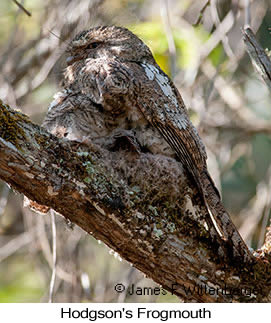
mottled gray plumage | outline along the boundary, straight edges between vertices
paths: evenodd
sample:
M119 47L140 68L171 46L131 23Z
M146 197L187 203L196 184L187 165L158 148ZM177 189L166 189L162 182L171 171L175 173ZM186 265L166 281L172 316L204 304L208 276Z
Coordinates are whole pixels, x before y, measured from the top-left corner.
M67 61L68 66L64 75L63 89L56 96L51 105L43 125L54 134L76 140L83 140L87 138L95 142L100 142L120 129L131 131L142 148L154 154L161 154L178 158L188 173L192 175L212 216L223 238L232 244L235 256L240 257L250 258L250 254L245 244L230 219L221 202L219 194L208 172L206 163L207 155L203 144L195 128L189 118L183 101L180 94L170 79L160 68L155 61L148 47L136 36L125 28L112 26L108 27L97 27L80 33L72 40L67 49L68 56Z

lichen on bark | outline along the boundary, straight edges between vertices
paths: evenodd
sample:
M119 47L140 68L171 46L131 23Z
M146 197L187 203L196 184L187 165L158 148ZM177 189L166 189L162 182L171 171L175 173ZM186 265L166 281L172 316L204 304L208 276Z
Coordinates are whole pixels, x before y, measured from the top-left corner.
M21 127L17 125L20 122L28 122L29 118L19 112L13 113L9 110L8 110L4 108L9 108L9 106L5 104L0 100L0 137L7 141L8 142L12 143L17 149L20 149L18 139L26 140L25 134Z
M263 250L259 252L254 264L234 263L218 254L219 245L215 244L205 227L193 220L193 213L200 215L202 203L194 183L187 176L177 161L163 156L147 154L138 154L125 151L110 152L93 145L85 147L81 144L66 141L55 137L31 122L25 117L1 103L0 108L0 122L4 121L11 125L0 132L0 178L8 183L15 189L41 204L51 207L84 230L105 243L141 271L168 290L176 283L175 294L187 301L252 302L270 301L271 275L270 256ZM259 294L250 296L221 294L217 295L204 294L185 295L184 286L193 288L200 285L209 288L226 285L232 288L246 287L258 288Z

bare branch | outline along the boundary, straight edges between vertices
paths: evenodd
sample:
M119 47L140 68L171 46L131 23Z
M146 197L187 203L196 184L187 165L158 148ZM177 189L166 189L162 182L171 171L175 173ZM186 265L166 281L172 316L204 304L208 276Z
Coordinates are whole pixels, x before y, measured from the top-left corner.
M252 30L248 27L242 30L244 43L245 43L247 51L254 65L264 80L266 84L269 88L271 91L271 62L264 50L258 42Z
M55 213L52 209L51 212L51 219L52 237L52 244L53 266L52 271L50 284L49 291L49 303L52 303L53 299L53 295L55 283L56 275L56 263L57 259L56 246L56 226L55 217Z
M30 17L33 15L20 3L16 0L12 0L16 5Z
M218 12L217 7L217 3L216 1L212 1L210 7L211 15L213 20L216 27L216 29L218 29L221 23ZM223 45L225 52L230 58L234 59L234 54L230 46L228 37L226 33L225 33L224 37L221 37L221 41Z
M201 22L203 18L204 13L208 6L210 6L210 0L207 0L207 1L200 11L199 14L199 15L196 21L193 25L194 27L198 26Z
M0 248L0 262L1 262L8 257L16 252L20 249L31 243L34 239L35 235L35 231L34 230L30 230L32 231L25 232L19 235L15 238L6 243L5 245Z
M168 0L162 0L161 3L161 15L163 22L169 49L170 57L170 68L171 76L174 80L174 78L176 74L176 48L172 31L169 14L168 5Z
M251 25L251 0L245 0L245 27L250 27Z
M213 32L211 36L201 49L200 55L201 63L211 52L219 43L219 42L223 40L229 31L233 28L235 19L234 15L232 11L229 11L225 18L221 21L217 27L217 29Z

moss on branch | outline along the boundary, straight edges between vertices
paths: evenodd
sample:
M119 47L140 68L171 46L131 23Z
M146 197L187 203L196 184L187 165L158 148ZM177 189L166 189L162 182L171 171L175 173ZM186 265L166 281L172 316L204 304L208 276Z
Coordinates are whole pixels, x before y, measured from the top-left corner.
M9 106L5 104L0 100L0 137L4 139L6 141L12 143L17 149L21 148L19 146L19 138L20 140L24 140L26 139L25 134L21 127L17 124L20 122L28 122L30 121L28 117L20 113L21 112L12 113L10 108Z
M271 287L271 269L270 262L264 252L260 253L256 264L234 264L218 254L219 244L213 241L208 230L204 225L202 204L196 187L187 177L181 166L176 160L162 156L124 151L111 152L94 145L87 146L57 138L34 124L26 117L0 102L0 178L9 183L12 187L41 204L49 206L83 229L104 242L145 274L169 290L171 285L177 282L175 294L189 301L252 301L268 301ZM223 286L225 283L232 288L240 286L245 287L256 287L261 290L259 295L186 295L182 286L193 287L199 284L206 286Z

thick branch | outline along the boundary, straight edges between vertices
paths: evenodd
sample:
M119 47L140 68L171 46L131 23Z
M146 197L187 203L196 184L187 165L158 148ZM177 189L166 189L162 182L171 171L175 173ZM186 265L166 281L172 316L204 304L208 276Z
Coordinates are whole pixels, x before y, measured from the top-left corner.
M223 261L219 255L219 245L213 242L208 231L192 218L200 216L202 205L196 189L186 176L179 163L172 159L161 156L154 156L150 154L139 154L122 151L110 152L95 146L84 147L56 138L30 121L26 116L12 110L1 102L0 109L0 177L15 189L41 204L51 207L87 232L105 243L149 277L170 291L174 288L174 293L187 301L213 302L268 301L271 284L271 272L267 254L261 253L254 264L248 265ZM236 288L234 293L230 292L230 288ZM223 292L221 288L227 288L227 293ZM186 292L189 286L193 292Z
M242 31L243 35L243 39L246 46L246 49L252 61L260 74L271 91L271 62L266 53L259 43L258 43L254 34L252 30L248 27L243 30Z

